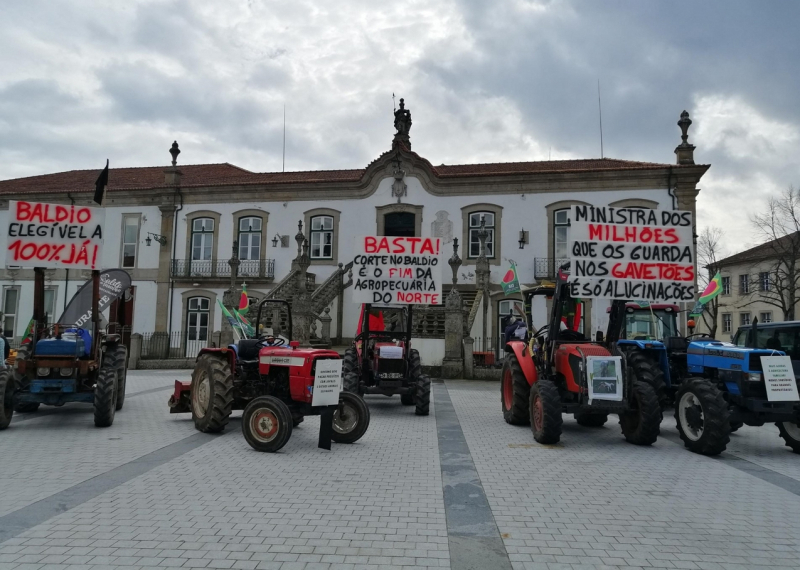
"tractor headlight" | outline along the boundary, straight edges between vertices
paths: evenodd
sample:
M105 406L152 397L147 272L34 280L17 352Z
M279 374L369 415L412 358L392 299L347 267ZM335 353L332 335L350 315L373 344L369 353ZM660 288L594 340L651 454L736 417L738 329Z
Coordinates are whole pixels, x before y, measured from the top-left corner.
M37 375L40 376L49 376L51 371L49 367L40 367L38 368L37 369Z
M71 376L73 372L73 368L61 368L60 371L61 376L66 377Z
M758 382L762 381L762 375L763 374L755 372L757 373L747 373L747 379L752 382Z

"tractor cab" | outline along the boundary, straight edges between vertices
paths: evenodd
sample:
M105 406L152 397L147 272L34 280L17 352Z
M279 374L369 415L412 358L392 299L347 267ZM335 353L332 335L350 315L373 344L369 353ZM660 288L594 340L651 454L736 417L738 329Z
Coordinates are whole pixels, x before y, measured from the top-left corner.
M678 306L673 304L653 304L643 306L637 303L626 303L625 308L625 325L620 338L635 340L654 340L663 341L671 337L678 337L677 315L680 310ZM607 311L611 312L611 306Z

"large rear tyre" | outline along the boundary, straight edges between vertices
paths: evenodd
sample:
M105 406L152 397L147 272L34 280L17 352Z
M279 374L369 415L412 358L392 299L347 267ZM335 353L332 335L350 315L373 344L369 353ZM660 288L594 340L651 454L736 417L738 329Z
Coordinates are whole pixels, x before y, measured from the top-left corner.
M628 442L638 445L651 445L656 441L660 432L660 425L662 417L662 412L656 392L650 383L640 379L633 382L633 388L629 403L632 409L619 415L619 421L623 435Z
M350 372L357 372L358 368L358 356L357 352L355 348L351 347L346 350L343 357L342 369L344 375Z
M99 370L95 385L94 396L94 423L96 427L108 427L112 425L114 420L116 408L117 396L117 373L115 369L109 366L103 365Z
M10 423L14 412L13 399L16 384L10 370L4 369L0 371L0 397L3 401L0 401L0 430L6 429Z
M281 449L288 441L291 436L293 425L291 412L286 404L279 399L271 396L264 396L253 399L246 407L242 416L242 430L246 441L254 449L260 452L275 452Z
M344 374L343 379L343 391L353 393L359 395L361 394L360 383L360 377L357 371L352 371Z
M353 443L357 441L365 434L370 422L370 413L368 407L360 396L347 392L341 392L339 405L334 412L333 419L333 429L331 437L332 441L339 443Z
M417 378L416 388L415 405L415 415L420 416L425 416L429 415L430 409L431 379L427 376L423 375Z
M20 402L14 407L14 411L18 413L32 413L38 411L39 407L40 407L40 403L36 402Z
M696 453L712 456L724 451L730 439L730 411L721 391L716 385L706 379L694 377L684 380L677 392L675 404L675 417L679 434L686 447Z
M227 358L213 354L202 354L198 360L192 375L191 392L190 396L192 415L196 429L205 433L217 433L223 431L231 413L233 398L233 376Z
M791 448L794 453L800 454L800 423L780 422L776 424L779 430L780 436L785 440L785 445Z
M529 409L530 387L515 354L510 354L504 359L501 381L501 402L504 420L510 425L528 425L530 421Z
M104 366L108 366L116 370L117 378L117 390L116 411L121 410L124 404L126 387L127 363L127 346L119 345L109 346L104 357Z
M554 444L559 441L562 429L562 407L558 390L554 383L549 380L540 379L531 386L529 402L529 411L534 440L543 444Z
M587 411L584 411L573 414L578 424L585 427L601 427L608 421L608 414L606 413L591 412Z
M626 353L627 363L634 371L635 377L640 381L646 382L652 386L656 394L657 399L662 409L671 403L668 396L664 373L659 364L643 353L638 350L631 350Z

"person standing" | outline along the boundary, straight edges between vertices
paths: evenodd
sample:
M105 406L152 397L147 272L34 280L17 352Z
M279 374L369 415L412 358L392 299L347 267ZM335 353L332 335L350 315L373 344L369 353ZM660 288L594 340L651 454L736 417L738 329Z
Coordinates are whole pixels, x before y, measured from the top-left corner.
M6 337L3 329L0 329L0 344L2 344L2 349L4 357L0 366L0 369L5 369L7 366L6 362L9 358L10 354L10 345Z

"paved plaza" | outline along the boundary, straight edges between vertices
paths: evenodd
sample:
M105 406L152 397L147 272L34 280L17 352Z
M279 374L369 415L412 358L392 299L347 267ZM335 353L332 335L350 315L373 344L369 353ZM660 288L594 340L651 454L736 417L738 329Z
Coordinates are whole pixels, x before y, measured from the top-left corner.
M784 447L776 427L743 428L733 435L727 452L717 458L700 457L682 448L671 415L665 418L658 443L646 449L625 443L613 415L605 428L583 428L565 416L563 440L553 447L535 444L529 428L508 426L502 419L497 383L458 381L434 384L431 416L418 417L396 397L367 396L372 416L369 432L356 445L334 445L331 452L317 449L318 417L304 420L280 454L255 453L244 441L237 412L222 436L196 433L189 414L169 415L166 402L175 379L188 379L188 371L129 372L127 401L110 429L95 429L90 406L73 405L17 415L0 439L0 570L145 568L328 569L420 568L577 570L583 568L800 569L800 458Z

